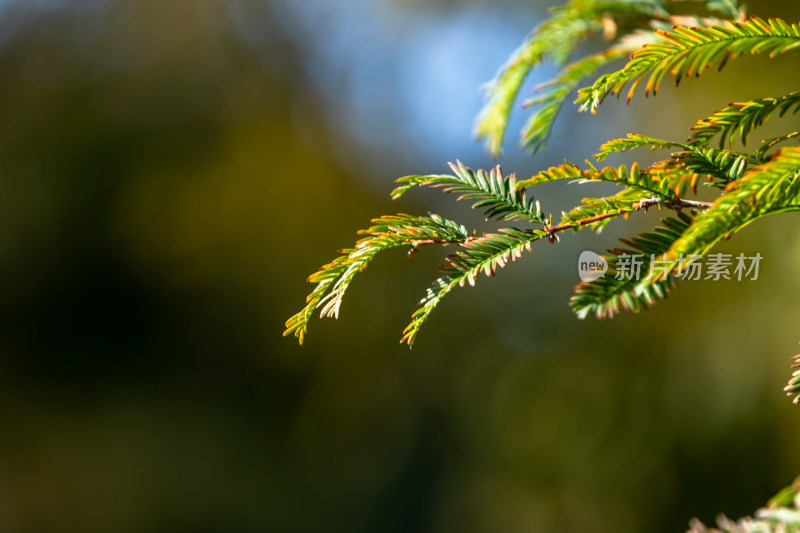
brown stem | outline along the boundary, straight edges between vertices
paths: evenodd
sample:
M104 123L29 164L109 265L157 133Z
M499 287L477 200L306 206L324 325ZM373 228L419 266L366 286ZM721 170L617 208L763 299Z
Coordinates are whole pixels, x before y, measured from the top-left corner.
M606 219L618 216L629 212L633 212L633 210L619 213L608 213L599 215L585 219L573 224L564 224L553 226L547 226L543 229L548 232L553 233L569 229L586 225Z
M417 251L419 246L440 244L444 245L449 244L462 244L473 240L476 238L469 236L466 240L448 239L425 239L415 240L409 241L411 247L408 252L408 257L412 257Z
M654 205L663 205L672 209L679 210L682 208L707 209L713 206L713 203L709 202L698 201L682 199L668 200L664 200L660 198L651 198L649 199L645 199L639 202L638 209L646 209Z
M469 237L464 241L456 239L430 239L414 240L408 241L414 249L418 247L418 246L438 244L459 244L463 242L469 242L473 237Z
M678 211L683 208L702 209L707 209L713 206L714 203L682 199L666 200L659 198L649 198L641 201L633 206L630 210L622 211L618 213L607 213L584 219L574 223L563 224L554 226L545 225L544 230L551 234L568 229L572 229L594 223L605 219L619 216L641 210L646 210L650 207L657 205L667 207ZM469 237L463 241L455 239L422 239L409 241L411 248L408 253L409 257L415 254L418 247L426 245L443 244L461 244L472 241L476 237Z
M641 210L645 210L655 205L661 205L678 211L683 208L707 209L713 206L714 203L682 199L666 200L659 198L652 198L642 200L631 209L617 213L607 213L581 220L576 223L551 226L547 226L543 229L552 234L561 231L594 223L605 219L614 217Z

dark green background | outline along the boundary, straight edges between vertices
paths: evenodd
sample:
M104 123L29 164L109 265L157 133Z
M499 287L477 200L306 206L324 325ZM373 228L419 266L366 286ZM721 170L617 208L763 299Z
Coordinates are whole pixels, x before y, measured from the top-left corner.
M721 249L764 256L758 282L688 283L649 313L604 321L575 319L567 307L581 249L601 250L658 222L658 211L611 224L602 236L565 234L559 247L543 244L495 278L453 293L436 312L410 352L396 341L444 252L427 248L408 261L400 251L379 258L350 289L340 320L314 321L304 347L281 335L283 322L302 306L309 274L355 240L355 232L381 213L438 211L484 229L481 219L434 193L414 193L394 204L387 199L393 179L405 174L444 172L446 161L461 158L474 167L493 163L474 146L437 152L409 144L406 102L387 96L381 105L389 118L360 133L381 142L363 143L335 104L349 84L397 84L380 73L320 87L314 53L332 32L322 12L309 15L317 32L298 33L268 1L202 0L31 2L18 0L0 16L0 512L0 530L17 532L600 532L683 532L690 518L749 514L800 471L800 412L781 393L798 340L800 239L790 214L748 228ZM797 87L797 55L770 62L764 57L738 59L726 68L627 107L608 102L595 117L567 110L548 154L530 160L510 141L503 164L523 177L566 157L579 162L607 138L633 131L681 140L692 121L733 100L782 94ZM514 14L507 38L517 44L544 14L545 4L458 2L396 2L392 6L398 50L409 44L419 23L435 24L475 6ZM556 213L599 189L543 188L544 208ZM754 13L798 19L798 8L760 2ZM245 39L229 13L233 4L257 35ZM493 47L491 76L515 45ZM470 70L474 58L463 57L456 68ZM434 104L451 96L434 92L428 96ZM332 13L349 3L328 3ZM335 57L344 66L357 57ZM478 106L462 109L469 120ZM797 130L796 117L782 123Z

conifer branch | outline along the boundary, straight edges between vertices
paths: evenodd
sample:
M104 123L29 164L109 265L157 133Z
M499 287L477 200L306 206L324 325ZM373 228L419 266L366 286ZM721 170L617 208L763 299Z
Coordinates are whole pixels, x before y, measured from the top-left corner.
M670 264L664 269L665 273L674 271L685 266L687 257L703 257L720 240L729 236L759 218L772 214L800 210L800 147L789 147L781 150L768 162L753 168L742 178L728 185L726 194L718 198L712 207L700 214L686 233L671 246L665 258Z
M504 177L499 165L488 173L483 170L473 171L459 161L455 164L449 163L455 175L412 175L395 180L398 185L391 195L392 199L397 199L414 187L426 186L434 188L442 188L445 193L459 194L458 200L474 200L473 209L482 208L486 210L487 220L494 217L505 220L525 220L532 223L545 224L539 203L532 198L528 198L525 192L517 187L515 174Z
M600 77L592 86L580 90L576 101L582 111L588 109L595 114L597 108L609 95L614 94L619 98L623 89L630 84L627 101L631 99L640 82L649 75L645 90L646 96L652 91L655 96L662 78L668 73L674 77L677 85L685 76L697 76L714 64L720 70L731 59L747 52L754 54L765 52L771 57L790 51L797 50L800 45L800 26L777 19L763 20L756 16L744 22L730 22L710 27L693 27L677 26L671 31L654 30L665 42L646 45L635 53L623 69Z
M723 189L730 183L742 177L750 165L755 165L761 162L758 158L746 154L725 150L719 150L712 148L700 148L691 146L685 150L673 155L673 160L684 172L708 176L710 184L718 188Z
M509 260L513 261L520 256L523 251L531 251L531 243L549 236L547 232L540 230L523 231L515 229L501 229L501 234L485 234L462 244L463 249L448 257L445 263L441 268L445 275L437 279L427 291L425 296L419 303L419 307L412 316L412 321L405 329L400 342L412 347L420 329L427 320L434 309L453 288L467 284L473 286L482 272L488 276L493 276L498 268L504 267Z
M654 206L662 206L679 211L684 208L695 209L709 209L713 204L709 202L696 201L683 199L669 200L664 200L660 198L648 198L639 201L626 208L613 207L606 212L584 218L576 219L554 226L546 226L545 231L552 233L580 227L593 224L622 215L626 215L633 212L647 209Z
M470 239L466 229L455 222L433 215L424 217L400 214L393 216L385 216L373 220L373 226L358 233L369 235L358 241L354 248L340 250L341 255L309 277L308 282L318 284L307 298L305 307L287 320L284 335L294 334L301 345L308 328L308 323L316 310L321 308L320 317L337 317L343 296L356 274L364 269L378 253L395 247L406 246L411 248L410 255L419 245L436 243L440 244L463 243Z
M521 131L521 144L533 154L544 150L548 141L556 118L563 106L584 80L606 65L627 57L651 38L651 33L638 32L620 40L620 43L596 54L587 56L568 65L554 78L537 86L537 96L523 102L523 107L532 107L536 110L531 114Z
M488 152L496 157L500 155L512 108L523 83L533 67L549 56L557 63L563 64L571 56L579 41L588 34L602 30L602 24L597 20L585 17L566 9L561 9L535 30L500 70L495 79L485 86L486 102L476 121L474 133L477 138L485 140Z
M580 42L589 36L604 33L609 37L615 37L609 30L613 25L613 34L624 34L634 28L644 28L651 19L666 19L670 16L661 0L572 0L566 7L554 9L552 16L536 28L486 87L486 103L479 115L474 130L476 137L485 141L490 154L498 157L501 153L511 111L523 82L534 67L546 59L560 67L566 65ZM588 63L582 66L580 70L590 73ZM549 112L554 116L557 108Z
M535 186L559 180L572 180L578 183L595 182L609 182L637 189L667 200L674 200L677 196L674 191L669 185L659 181L657 177L640 169L638 163L633 163L629 171L624 165L617 168L609 167L598 169L587 160L588 169L583 169L569 162L565 164L542 171L530 178L517 183L517 189Z
M582 203L568 212L562 212L561 226L576 228L589 226L594 230L599 232L616 216L622 215L626 217L630 213L640 209L640 203L653 197L650 193L634 188L627 188L612 196L599 198L583 198ZM593 221L588 222L591 218L609 215Z
M644 285L640 285L640 280L651 267L650 259L662 255L691 225L691 217L679 212L678 217L662 220L663 225L629 240L621 240L630 247L610 250L610 255L603 256L609 266L604 276L590 282L582 282L575 288L575 294L569 302L573 310L581 320L591 313L595 314L598 318L610 318L622 311L635 312L649 308L658 299L666 298L667 292L675 286L675 277L671 274L662 279L654 280ZM638 257L646 258L645 263L639 262Z
M743 175L749 165L754 165L762 162L759 157L723 149L706 148L699 146L660 139L638 134L630 134L625 138L612 140L602 145L595 158L601 161L614 153L622 152L638 148L647 147L652 151L659 149L680 148L679 152L672 153L672 160L662 162L647 170L652 174L658 175L661 181L672 184L668 179L684 177L688 174L707 175L710 182L719 188L724 188L729 182L734 181ZM667 171L671 168L679 172L660 174L659 170Z
M473 171L459 162L450 165L454 175L416 175L400 178L391 196L396 199L414 187L440 188L484 211L487 219L522 221L539 226L535 229L503 228L476 236L455 222L433 215L422 217L401 214L377 218L353 248L340 250L341 255L308 278L315 285L303 309L287 321L285 335L294 334L302 344L312 313L337 318L342 299L352 280L380 251L406 246L409 256L425 245L455 245L459 248L444 261L439 278L427 290L400 340L410 347L437 305L457 286L474 285L482 273L491 276L542 238L554 243L559 232L589 227L600 230L612 219L656 207L677 212L651 231L621 241L626 246L608 251L605 275L579 284L569 304L580 319L594 313L599 319L649 308L676 286L684 270L707 254L717 243L755 221L772 214L800 211L800 145L774 150L776 146L800 136L797 130L764 141L751 154L731 149L737 138L744 145L752 131L773 115L792 115L800 111L800 91L785 95L731 104L694 124L687 142L677 142L636 134L606 142L595 156L600 162L612 154L639 148L672 150L668 158L642 169L637 164L599 169L586 160L586 169L567 162L518 182L513 174L504 177L500 169ZM592 86L578 90L577 104L593 112L610 94L619 98L626 87L628 102L645 79L644 95L655 94L667 73L678 83L687 76L697 76L712 66L722 69L728 60L745 53L774 55L800 50L800 25L754 17L746 21L735 0L699 0L695 3L735 21L670 14L675 2L664 0L573 0L538 27L502 69L487 90L487 102L476 123L475 132L494 156L500 154L512 107L523 82L534 66L548 59L562 68L553 79L537 87L538 94L525 104L536 107L522 132L523 144L534 153L544 148L559 110L585 77L631 53L630 59L621 70L599 77ZM693 520L691 532L800 531L800 477L751 517L735 522L721 517L715 530ZM564 179L579 182L611 182L623 187L616 195L600 198L586 198L554 224L525 188ZM581 40L602 32L610 43L606 50L572 61L572 56ZM685 198L689 190L695 193L700 180L720 190L713 203ZM784 392L800 404L800 354ZM633 276L633 256L645 258ZM657 27L651 35L636 31L648 26ZM719 149L709 146L718 135Z
M761 162L764 162L770 158L768 153L773 147L782 142L784 142L800 135L800 131L793 131L793 132L777 137L763 140L761 145L754 153L755 158Z
M719 146L721 150L727 142L732 147L738 133L739 140L745 145L751 131L760 126L775 112L780 118L787 114L796 114L800 109L800 92L792 92L776 98L768 98L736 103L732 103L708 117L700 120L691 128L692 132L687 143L706 147L715 135L719 134Z

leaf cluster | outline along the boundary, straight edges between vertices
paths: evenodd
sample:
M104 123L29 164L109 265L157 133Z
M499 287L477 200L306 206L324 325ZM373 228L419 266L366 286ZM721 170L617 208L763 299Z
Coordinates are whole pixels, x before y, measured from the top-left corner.
M572 0L565 6L553 9L552 16L536 27L485 88L486 102L476 121L475 133L478 138L486 141L488 151L496 156L501 153L511 113L524 81L538 64L549 61L561 70L553 79L536 86L537 95L524 101L524 106L534 108L521 133L521 145L533 153L544 150L557 115L583 81L604 67L626 58L647 43L654 43L659 37L650 31L653 27L667 28L680 21L698 25L709 25L742 16L739 8L733 0L714 0L693 3L696 9L705 9L709 17L676 17L679 2L664 0ZM602 50L577 59L572 59L581 42L594 37L601 37L609 44Z
M560 232L585 228L601 230L612 220L652 208L675 211L652 230L622 241L624 247L610 249L604 259L609 267L603 276L579 283L569 304L578 317L609 318L621 312L639 312L667 296L690 265L708 255L719 241L766 216L800 210L800 146L791 143L800 135L800 130L788 128L778 137L763 139L755 149L746 150L748 140L768 118L795 115L800 107L800 91L728 104L690 127L686 140L667 140L637 133L603 143L594 157L599 162L622 152L641 149L669 151L667 156L643 169L639 164L599 167L589 160L580 166L567 161L520 181L496 168L475 171L458 162L450 165L451 174L412 175L398 179L391 198L398 199L414 188L429 187L454 195L498 223L515 222L526 227L506 226L479 235L454 221L432 214L423 216L401 214L374 219L359 241L308 278L315 286L302 309L287 321L285 335L294 334L302 344L312 314L337 318L345 292L357 274L379 253L395 247L408 247L410 256L421 246L438 245L456 247L443 261L438 277L425 292L400 340L411 347L435 308L455 288L475 284L482 274L491 276L543 240L556 243ZM500 154L513 105L525 79L536 65L549 60L561 68L557 76L537 88L538 94L525 104L534 109L522 133L523 145L534 152L544 149L556 116L585 77L592 76L601 68L630 56L622 68L601 76L577 93L578 109L594 112L612 94L618 100L625 89L629 101L643 81L645 94L656 94L665 76L677 83L713 67L718 69L742 54L765 54L769 57L800 50L800 26L777 19L746 18L734 0L710 0L691 3L707 13L689 18L674 11L687 3L664 0L573 0L536 28L488 86L486 104L478 119L475 131L493 155ZM800 531L799 482L794 482L753 517L736 522L722 518L715 530L695 521L691 532ZM557 224L527 189L555 181L612 183L621 189L614 195L584 199L563 211ZM580 42L595 35L604 35L607 47L573 61ZM796 356L793 373L784 391L800 404L800 356ZM715 196L712 202L693 199L701 183ZM645 258L632 275L633 257ZM737 139L744 148L734 150Z
M656 206L679 212L652 231L624 242L628 247L609 251L610 276L578 285L571 305L581 319L591 313L601 318L646 309L675 286L675 276L693 260L702 259L718 242L763 216L800 209L800 147L775 148L800 134L792 130L779 137L766 140L753 152L733 151L736 136L744 143L767 118L796 113L800 105L800 92L730 104L693 124L685 141L667 140L635 133L603 144L595 155L597 162L633 149L668 150L669 156L643 169L637 164L599 168L588 160L581 167L567 161L522 180L503 174L499 166L488 171L471 169L459 162L450 165L451 174L411 175L399 179L391 197L396 200L417 187L438 188L483 211L488 220L513 221L533 226L528 228L505 227L478 236L457 223L437 216L398 215L374 220L365 237L308 279L316 284L303 309L287 322L287 331L303 340L311 314L318 310L322 316L338 316L344 293L354 278L378 252L407 245L412 253L427 243L458 247L441 265L441 275L426 292L401 339L411 345L436 306L455 286L473 285L481 272L490 275L543 238L555 243L559 232L589 227L600 231L613 219ZM479 133L488 139L490 151L497 152L506 128L508 115L522 79L538 62L548 59L564 67L558 77L540 87L540 95L528 103L543 108L534 117L530 142L541 147L552 119L572 86L599 67L635 48L629 61L621 69L599 77L592 85L579 91L578 105L593 110L610 94L617 94L630 83L629 97L642 80L647 79L645 92L655 92L665 74L680 80L745 53L777 54L800 49L800 28L780 20L744 19L738 5L729 1L702 3L711 13L728 19L676 17L670 10L674 3L654 0L608 1L574 0L533 31L521 49L514 53L491 87L489 101L479 120ZM585 199L563 213L556 224L527 190L532 187L560 180L582 183L607 182L622 187L615 195ZM616 279L622 254L642 253L653 257L640 279ZM604 30L611 41L606 50L569 62L581 39ZM719 192L715 202L703 202L688 198L701 182ZM682 20L688 25L643 32L642 28Z
M570 304L578 316L610 317L622 311L637 312L666 296L690 262L702 259L719 242L765 216L800 210L800 147L790 144L800 133L790 128L779 136L763 140L754 150L733 150L737 139L743 146L768 118L794 115L800 108L800 91L727 104L691 126L686 140L668 140L636 133L604 143L593 157L600 162L618 153L641 149L669 151L667 156L643 169L637 164L600 168L588 160L581 166L566 161L523 180L503 173L499 166L488 171L471 169L459 162L450 165L451 174L411 175L398 179L391 198L398 199L416 187L438 188L483 211L488 220L520 223L529 227L500 227L495 231L478 235L458 223L435 215L417 216L403 214L376 218L353 248L342 249L339 256L308 278L316 286L307 298L305 307L286 322L286 334L294 334L302 342L312 315L318 311L322 317L337 317L344 295L356 275L379 253L395 247L408 247L410 255L425 244L457 247L444 259L439 276L426 291L400 340L411 346L434 309L457 286L474 285L481 273L491 276L541 240L556 241L563 230L603 229L611 220L653 207L677 212L651 231L622 242L627 246L608 251L608 276L578 285ZM800 50L800 26L777 19L747 18L733 0L697 2L710 16L687 17L674 12L677 2L657 0L572 0L533 31L489 85L487 103L479 118L476 132L487 141L489 152L499 154L512 108L524 79L537 64L547 60L563 68L556 77L538 87L538 95L525 103L535 109L523 133L524 144L535 151L543 149L556 115L580 82L598 69L630 54L630 59L620 69L601 76L592 84L578 91L578 108L594 112L611 94L618 98L627 87L628 101L643 81L646 94L655 94L666 75L678 82L747 53L774 56ZM533 186L564 180L578 183L607 182L622 188L614 195L585 199L563 212L557 224L527 190ZM606 48L573 61L572 57L582 40L602 33L608 41ZM620 276L624 258L637 253L650 258L638 278ZM717 194L712 203L691 199L702 183ZM796 371L786 390L797 399L800 395L800 378Z

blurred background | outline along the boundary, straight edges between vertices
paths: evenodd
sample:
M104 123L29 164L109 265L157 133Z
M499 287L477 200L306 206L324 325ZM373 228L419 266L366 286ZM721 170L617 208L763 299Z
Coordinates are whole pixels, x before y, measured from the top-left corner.
M649 229L665 214L654 210L610 225L603 235L564 234L559 246L542 245L494 278L454 292L433 315L412 352L396 343L445 252L429 247L409 261L401 250L381 257L351 286L339 320L314 321L304 347L281 335L285 319L300 309L310 287L304 278L357 238L355 232L380 214L438 212L480 229L492 227L439 191L415 192L395 203L387 200L394 178L413 173L441 173L456 158L475 168L494 164L470 135L482 98L479 89L547 12L549 2L468 0L5 0L0 3L0 489L0 530L12 532L601 532L682 532L694 515L709 523L720 511L735 517L752 512L800 472L800 411L782 395L792 355L798 351L800 237L787 214L746 229L720 250L764 257L758 281L688 282L648 313L604 321L575 319L568 307L580 250L602 251L622 237ZM626 107L608 102L595 117L565 108L547 153L530 159L515 144L526 112L517 112L501 164L524 178L548 165L588 158L603 141L631 131L681 140L691 122L734 100L779 95L797 88L797 55L774 60L749 57ZM554 184L536 193L546 209L555 213L604 190ZM799 20L797 3L760 2L750 13ZM536 71L523 93L554 72L546 65ZM798 127L797 117L787 117L774 128Z

